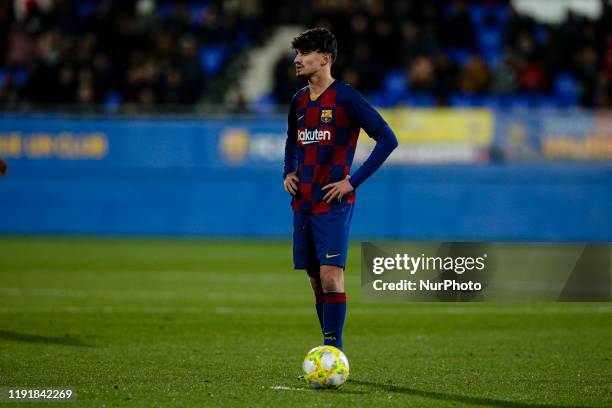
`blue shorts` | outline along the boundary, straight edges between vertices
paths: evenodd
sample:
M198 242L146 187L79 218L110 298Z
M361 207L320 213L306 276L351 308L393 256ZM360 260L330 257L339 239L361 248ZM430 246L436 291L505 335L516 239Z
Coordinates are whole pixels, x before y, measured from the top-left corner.
M348 251L349 233L354 204L347 204L320 214L310 214L298 212L294 212L293 236L294 269L318 270L321 265L331 265L345 268Z

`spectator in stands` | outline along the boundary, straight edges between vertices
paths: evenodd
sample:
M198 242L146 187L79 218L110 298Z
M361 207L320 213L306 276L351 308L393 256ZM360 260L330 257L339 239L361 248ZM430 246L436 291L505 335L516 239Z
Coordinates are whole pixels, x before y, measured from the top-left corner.
M483 59L479 57L472 57L467 63L460 74L458 87L461 92L467 94L481 94L486 92L489 90L491 82L491 75Z
M426 55L421 55L414 59L409 69L409 77L410 89L417 92L430 92L434 90L435 84L435 73L432 59Z

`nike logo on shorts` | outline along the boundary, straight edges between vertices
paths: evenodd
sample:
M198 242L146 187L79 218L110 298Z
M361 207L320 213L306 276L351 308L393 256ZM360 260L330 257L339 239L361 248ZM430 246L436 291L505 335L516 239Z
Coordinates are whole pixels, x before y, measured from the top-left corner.
M326 253L325 257L327 258L325 259L328 259L336 257L341 255L340 253L336 254L334 254L330 255Z

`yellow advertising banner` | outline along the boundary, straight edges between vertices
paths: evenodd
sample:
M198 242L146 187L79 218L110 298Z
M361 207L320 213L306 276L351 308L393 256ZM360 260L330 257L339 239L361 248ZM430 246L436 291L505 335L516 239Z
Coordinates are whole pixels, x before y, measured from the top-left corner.
M384 109L380 111L383 117L392 128L401 144L403 142L418 144L468 145L476 147L490 146L493 142L494 126L494 114L488 109L449 109L445 108L435 109L418 109L396 108L394 109Z

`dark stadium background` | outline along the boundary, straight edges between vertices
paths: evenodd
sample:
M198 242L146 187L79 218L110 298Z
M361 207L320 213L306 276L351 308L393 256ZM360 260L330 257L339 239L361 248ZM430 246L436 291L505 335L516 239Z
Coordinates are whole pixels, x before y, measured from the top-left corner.
M364 2L318 1L294 4L259 1L79 1L19 0L0 3L0 102L1 110L0 153L11 165L10 176L3 180L0 228L5 233L51 233L165 235L286 238L290 233L287 199L279 185L288 100L303 84L294 77L289 46L292 37L307 26L328 26L338 35L340 52L334 67L336 77L353 85L384 111L401 142L389 165L361 188L354 232L357 237L475 240L609 241L612 221L608 208L611 196L612 118L605 111L612 101L612 9L607 2L585 2L575 11L541 1L544 17L534 16L505 1ZM367 136L362 134L361 160L368 152Z
M73 386L84 405L145 406L322 404L424 406L611 406L610 303L457 304L369 303L360 301L360 240L423 241L611 242L612 236L612 5L610 1L517 0L359 1L331 0L281 2L265 0L191 1L149 0L0 0L0 157L9 163L0 185L0 387ZM291 209L281 181L288 101L305 84L295 78L289 42L302 30L317 26L329 27L339 39L339 56L333 67L334 76L353 85L378 107L396 132L400 145L388 162L358 190L347 276L349 303L346 342L355 380L335 394L301 394L295 379L302 355L319 341L307 279L291 268ZM354 171L373 145L362 131Z

